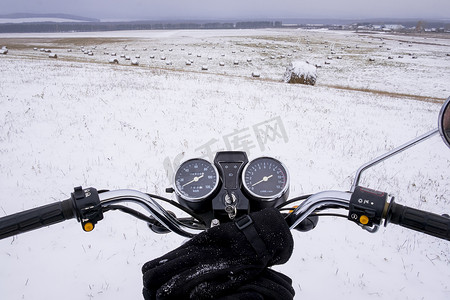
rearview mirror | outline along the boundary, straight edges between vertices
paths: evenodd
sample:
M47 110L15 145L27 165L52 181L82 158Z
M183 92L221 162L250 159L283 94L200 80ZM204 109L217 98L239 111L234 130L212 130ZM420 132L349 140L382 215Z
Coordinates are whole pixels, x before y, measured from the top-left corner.
M444 104L440 112L439 117L439 123L438 125L440 134L447 146L450 147L450 98L449 96Z

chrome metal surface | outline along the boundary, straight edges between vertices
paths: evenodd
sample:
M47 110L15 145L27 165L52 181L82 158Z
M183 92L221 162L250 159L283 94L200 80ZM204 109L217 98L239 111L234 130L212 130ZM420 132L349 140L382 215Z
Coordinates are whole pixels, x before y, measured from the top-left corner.
M102 207L126 202L138 204L146 210L158 221L169 230L185 237L192 237L202 231L201 229L195 229L186 227L169 213L153 199L148 194L133 190L125 189L123 190L117 190L105 192L99 194L100 200Z
M376 233L379 229L379 225L374 225L373 227L363 226L361 226L363 229L371 233Z
M371 167L387 159L388 158L398 154L411 147L439 133L438 129L434 129L425 134L422 135L396 148L366 163L359 168L356 173L354 181L351 188L352 193L358 185L361 177L362 172Z
M317 209L322 208L343 208L348 210L349 206L349 203L352 193L348 192L334 191L323 191L325 192L320 192L311 196L295 209L293 213L287 217L291 220L293 220L291 225L288 222L290 229L294 229L297 225Z

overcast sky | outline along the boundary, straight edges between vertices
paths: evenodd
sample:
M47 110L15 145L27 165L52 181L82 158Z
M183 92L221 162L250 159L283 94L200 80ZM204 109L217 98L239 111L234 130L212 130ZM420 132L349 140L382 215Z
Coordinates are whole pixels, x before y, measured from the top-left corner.
M63 13L103 19L204 19L265 18L398 18L443 18L450 19L450 0L262 0L256 1L234 0L69 0L0 0L0 14L5 14L21 12L34 13Z

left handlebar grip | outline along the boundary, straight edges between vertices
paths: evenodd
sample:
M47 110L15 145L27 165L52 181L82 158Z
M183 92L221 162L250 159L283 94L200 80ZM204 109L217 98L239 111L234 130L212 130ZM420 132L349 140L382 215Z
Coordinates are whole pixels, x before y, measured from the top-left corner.
M72 199L68 199L63 201L50 204L21 212L15 214L0 218L0 240L15 235L36 229L54 224L77 217L76 215Z

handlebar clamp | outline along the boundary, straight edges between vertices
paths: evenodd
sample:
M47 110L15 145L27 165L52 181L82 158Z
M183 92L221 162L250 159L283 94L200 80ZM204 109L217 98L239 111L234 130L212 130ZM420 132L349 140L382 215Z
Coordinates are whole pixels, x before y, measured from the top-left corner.
M82 223L82 229L87 232L88 232L93 230L97 222L103 219L103 213L98 193L96 189L91 187L84 189L80 186L74 188L74 192L71 194L71 198L74 204L77 216L78 221Z

